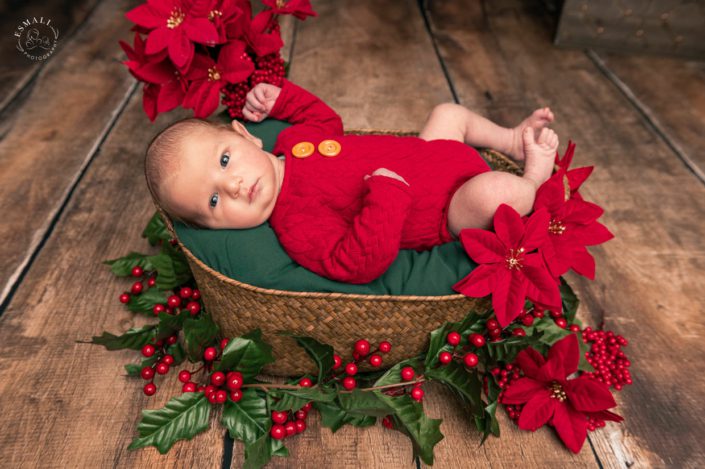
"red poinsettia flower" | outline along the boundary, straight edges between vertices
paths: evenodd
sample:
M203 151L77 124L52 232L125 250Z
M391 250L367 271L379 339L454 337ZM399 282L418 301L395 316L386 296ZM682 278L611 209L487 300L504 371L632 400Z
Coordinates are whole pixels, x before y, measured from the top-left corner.
M245 39L250 47L254 50L257 56L260 57L277 52L284 46L279 31L272 28L275 23L273 19L274 17L272 10L264 10L254 17L250 23L245 35Z
M306 16L317 16L317 13L312 8L309 0L262 0L263 4L270 7L273 14L281 15L290 14L301 20L305 20Z
M148 0L147 4L143 4L126 13L126 17L131 21L140 26L150 30L146 45L146 54L155 54L166 48L173 63L181 70L187 69L194 55L194 42L209 45L215 45L218 40L218 33L215 27L206 16L211 9L213 0L196 0L192 1L172 0Z
M245 44L240 41L233 41L222 47L219 53L217 63L207 55L198 54L194 57L192 66L186 77L191 82L183 102L183 107L194 109L194 116L204 118L214 112L218 105L221 88L228 83L238 83L248 78L254 70L254 65L249 57L245 52Z
M552 309L561 310L561 299L558 287L545 265L540 255L532 252L546 242L549 213L544 209L539 209L524 222L516 210L503 203L497 210L494 217L494 232L480 229L464 229L459 235L464 248L470 257L480 265L462 280L453 286L454 290L471 297L483 297L491 293L493 307L500 326L505 327L520 314L527 298L551 306Z
M586 438L589 417L594 416L619 422L623 418L607 410L617 405L607 385L592 379L583 377L568 380L569 376L577 371L580 354L577 335L571 334L557 342L550 348L547 359L534 349L530 347L517 354L516 362L525 375L505 389L501 401L505 404L525 404L521 412L518 423L520 428L533 431L550 422L566 446L575 453L579 452Z
M534 204L534 209L545 208L550 215L550 221L548 227L548 242L541 247L540 251L553 276L558 277L571 269L588 278L594 279L595 271L595 261L591 254L587 251L586 246L601 244L614 237L604 225L596 221L603 213L603 209L597 205L575 197L567 198L569 188L565 187L565 173L557 172L538 189Z
M556 152L555 165L558 167L556 173L564 175L563 182L566 187L566 191L567 197L581 199L582 198L578 191L580 187L590 175L594 168L593 166L570 169L574 156L575 144L569 140L567 149L562 158Z
M218 0L208 14L208 19L213 23L217 30L219 39L218 43L225 43L230 39L240 39L245 33L251 16L251 12L249 2L245 0Z

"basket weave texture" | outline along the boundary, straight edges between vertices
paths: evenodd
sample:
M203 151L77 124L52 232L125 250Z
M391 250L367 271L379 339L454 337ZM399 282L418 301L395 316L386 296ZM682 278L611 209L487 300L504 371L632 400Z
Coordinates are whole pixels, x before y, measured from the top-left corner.
M428 333L448 321L459 321L472 310L479 312L487 311L490 306L489 300L469 298L459 294L440 296L414 296L368 295L337 293L297 292L260 288L226 277L206 265L179 241L190 265L207 310L220 327L224 337L237 337L257 328L262 330L263 340L272 345L275 362L265 367L262 373L279 376L289 376L318 373L316 365L291 337L278 335L284 331L307 336L332 346L339 353L347 354L356 340L364 337L374 346L385 340L393 344L392 351L384 356L384 365L388 367L400 361L423 353L428 345ZM519 173L518 167L504 155L491 150L480 150L494 170ZM415 132L368 130L349 130L348 134L416 135ZM157 207L172 235L176 237L171 221L161 207ZM371 367L364 362L359 366L362 371L369 371Z

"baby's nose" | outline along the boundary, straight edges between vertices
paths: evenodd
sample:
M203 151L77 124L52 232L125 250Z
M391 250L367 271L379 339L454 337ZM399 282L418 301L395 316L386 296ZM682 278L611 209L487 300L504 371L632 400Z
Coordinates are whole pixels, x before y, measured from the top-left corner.
M240 193L242 189L242 178L238 177L234 177L229 179L227 183L227 190L229 194L233 197L237 197Z

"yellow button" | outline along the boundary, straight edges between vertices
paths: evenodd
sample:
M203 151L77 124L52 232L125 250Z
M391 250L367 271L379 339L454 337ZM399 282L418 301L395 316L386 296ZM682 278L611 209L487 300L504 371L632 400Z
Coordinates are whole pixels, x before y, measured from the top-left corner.
M341 149L340 143L334 140L323 140L318 146L318 150L321 155L328 157L332 157L336 156L340 153Z
M314 145L310 142L301 142L297 144L292 148L292 155L297 158L305 158L313 154L314 150Z

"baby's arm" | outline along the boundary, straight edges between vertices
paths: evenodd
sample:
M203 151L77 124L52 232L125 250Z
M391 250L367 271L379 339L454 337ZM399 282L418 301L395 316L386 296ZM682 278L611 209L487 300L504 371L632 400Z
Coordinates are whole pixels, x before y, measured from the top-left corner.
M402 229L410 208L411 198L407 183L400 177L383 176L384 171L378 170L365 180L368 188L361 210L349 224L334 211L326 206L307 207L307 211L291 221L291 226L278 230L279 239L291 257L302 266L318 274L337 281L359 284L369 282L383 274L397 257L400 247Z

